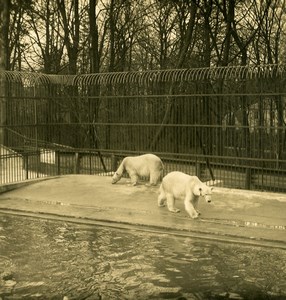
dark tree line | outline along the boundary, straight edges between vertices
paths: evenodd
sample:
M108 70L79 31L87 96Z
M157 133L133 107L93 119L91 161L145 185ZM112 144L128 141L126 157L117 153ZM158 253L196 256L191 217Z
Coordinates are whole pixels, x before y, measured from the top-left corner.
M2 58L2 68L9 70L18 70L41 71L45 73L68 74L114 71L201 67L254 64L283 63L285 59L285 10L286 0L189 0L152 0L148 1L112 0L43 0L39 1L27 0L1 0L1 50L6 59Z

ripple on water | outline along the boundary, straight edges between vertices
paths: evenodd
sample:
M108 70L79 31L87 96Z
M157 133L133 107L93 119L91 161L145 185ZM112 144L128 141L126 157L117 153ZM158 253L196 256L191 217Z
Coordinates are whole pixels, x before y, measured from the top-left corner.
M242 299L248 293L257 294L262 299L275 295L286 295L285 277L286 265L286 255L283 250L241 246L234 244L213 243L189 238L183 238L132 231L124 231L106 228L71 224L65 222L26 218L3 215L0 221L0 296L3 299L29 298L42 299L105 299L175 299L182 297L189 299L231 299L229 295L235 299Z

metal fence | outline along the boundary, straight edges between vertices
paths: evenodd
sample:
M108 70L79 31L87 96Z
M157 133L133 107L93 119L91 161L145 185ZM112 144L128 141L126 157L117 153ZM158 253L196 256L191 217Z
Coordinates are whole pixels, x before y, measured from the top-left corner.
M64 174L105 174L116 169L123 156L153 152L161 157L165 165L165 173L175 170L197 175L204 181L215 179L218 186L261 190L286 191L286 83L286 65L266 65L262 66L230 67L108 73L69 76L5 71L0 73L1 112L0 119L0 184L45 176Z

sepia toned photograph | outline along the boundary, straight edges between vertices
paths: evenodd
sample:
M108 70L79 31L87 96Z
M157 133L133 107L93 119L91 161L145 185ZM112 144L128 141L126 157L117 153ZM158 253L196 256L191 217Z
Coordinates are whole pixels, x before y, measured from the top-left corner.
M0 0L0 300L275 300L286 300L286 0L14 0Z

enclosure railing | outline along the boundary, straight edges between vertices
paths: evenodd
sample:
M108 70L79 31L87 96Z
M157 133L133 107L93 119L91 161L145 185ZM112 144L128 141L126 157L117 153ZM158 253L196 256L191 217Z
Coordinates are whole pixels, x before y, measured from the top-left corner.
M179 170L192 174L196 174L204 181L215 180L215 184L219 186L260 190L286 191L286 126L286 65L243 66L168 70L157 70L76 75L51 75L36 73L4 71L0 73L0 184L27 179L60 174L111 174L124 156L151 152L160 156L165 163L165 173L174 170Z

